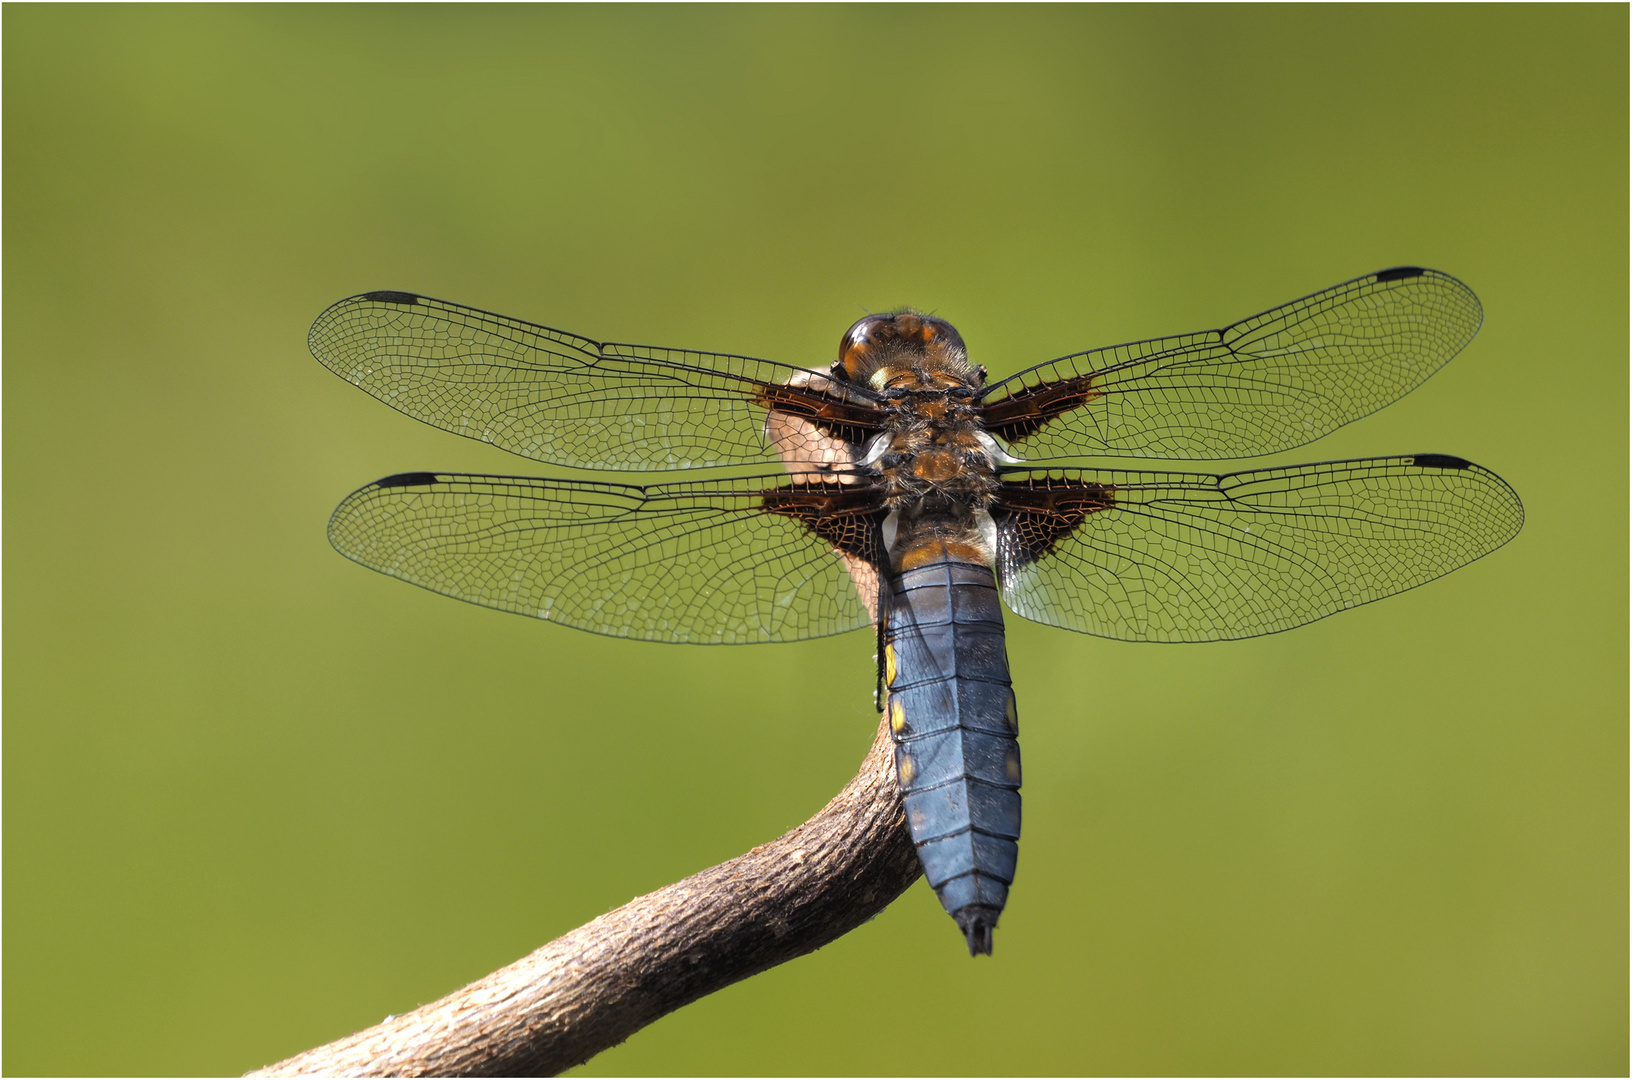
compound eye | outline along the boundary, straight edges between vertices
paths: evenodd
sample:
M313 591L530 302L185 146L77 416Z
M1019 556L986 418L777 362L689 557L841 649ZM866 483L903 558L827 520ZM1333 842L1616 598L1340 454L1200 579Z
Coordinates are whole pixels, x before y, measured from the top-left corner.
M886 339L893 335L894 315L869 315L855 322L841 340L839 363L852 379L858 378L867 365L869 359Z
M859 382L870 379L872 373L892 355L904 351L956 364L965 364L967 356L961 336L946 320L910 311L869 315L855 322L841 340L838 367L853 381Z
M962 355L967 355L964 342L957 330L947 321L931 316L919 316L917 329L921 339L926 347L933 343Z

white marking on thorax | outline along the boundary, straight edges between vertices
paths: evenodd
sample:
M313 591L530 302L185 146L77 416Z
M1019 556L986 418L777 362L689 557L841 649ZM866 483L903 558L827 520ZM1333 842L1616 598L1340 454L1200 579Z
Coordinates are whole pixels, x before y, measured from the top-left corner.
M870 443L865 455L858 464L863 467L871 467L881 460L891 447L893 439L892 433L885 432L875 436Z
M1014 455L1004 448L1000 442L991 434L982 430L977 430L974 435L994 467L1002 465L1017 465L1025 463L1025 459Z
M998 542L997 525L988 510L982 508L974 511L973 516L984 547L984 554L989 565L995 565Z

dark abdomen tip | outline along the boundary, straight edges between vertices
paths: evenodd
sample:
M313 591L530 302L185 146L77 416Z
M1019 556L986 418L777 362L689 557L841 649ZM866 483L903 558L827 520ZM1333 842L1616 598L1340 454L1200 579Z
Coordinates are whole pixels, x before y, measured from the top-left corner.
M982 955L992 955L992 937L999 913L998 909L982 906L972 905L960 909L952 915L965 934L971 956Z

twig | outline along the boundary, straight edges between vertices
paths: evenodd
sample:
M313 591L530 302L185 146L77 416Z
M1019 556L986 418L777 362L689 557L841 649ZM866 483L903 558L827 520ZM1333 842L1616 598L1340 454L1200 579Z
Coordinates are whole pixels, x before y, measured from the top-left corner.
M711 992L825 945L878 914L922 873L905 821L892 767L892 740L883 723L858 775L814 817L776 840L631 902L558 938L521 960L430 1004L255 1072L249 1076L336 1075L359 1076L552 1075L585 1061L657 1019Z

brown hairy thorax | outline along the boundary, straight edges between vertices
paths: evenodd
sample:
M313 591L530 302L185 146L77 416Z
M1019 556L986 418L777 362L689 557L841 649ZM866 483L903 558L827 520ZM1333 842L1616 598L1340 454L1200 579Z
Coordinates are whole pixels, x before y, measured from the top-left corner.
M898 571L942 556L984 564L992 563L989 506L998 481L989 448L981 441L975 402L986 371L970 363L961 335L945 320L907 310L861 318L843 337L832 375L885 395L890 419L872 454L893 524L885 527L885 543L891 564Z

